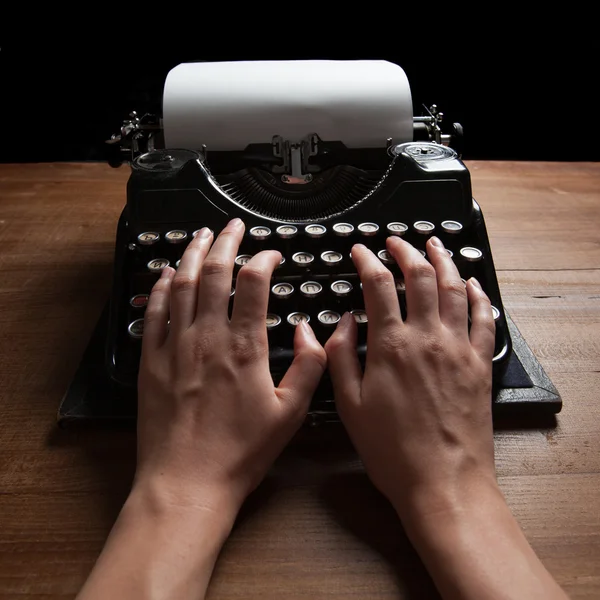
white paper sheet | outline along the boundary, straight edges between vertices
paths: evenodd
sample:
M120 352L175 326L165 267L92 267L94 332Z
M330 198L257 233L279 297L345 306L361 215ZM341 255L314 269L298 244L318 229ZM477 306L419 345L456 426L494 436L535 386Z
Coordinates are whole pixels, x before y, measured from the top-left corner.
M383 147L390 136L396 144L413 140L412 101L409 83L402 68L385 60L360 61L270 61L203 63L184 63L171 70L166 79L163 98L163 127L167 147L197 149L205 144L208 150L243 150L249 143L271 143L273 136L278 135L294 143L315 132L323 141L342 141L349 148Z

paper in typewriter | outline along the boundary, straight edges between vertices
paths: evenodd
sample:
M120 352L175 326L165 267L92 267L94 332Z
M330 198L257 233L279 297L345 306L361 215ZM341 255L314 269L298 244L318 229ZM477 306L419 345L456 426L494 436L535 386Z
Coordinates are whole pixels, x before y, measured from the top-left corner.
M165 82L163 101L163 124L166 146L172 148L199 149L204 143L208 150L220 151L243 150L250 143L270 143L276 134L293 143L315 132L324 141L340 141L350 148L384 147L388 138L392 138L395 144L413 140L412 101L409 83L402 68L388 61L370 61L276 61L197 63L184 63L171 70Z

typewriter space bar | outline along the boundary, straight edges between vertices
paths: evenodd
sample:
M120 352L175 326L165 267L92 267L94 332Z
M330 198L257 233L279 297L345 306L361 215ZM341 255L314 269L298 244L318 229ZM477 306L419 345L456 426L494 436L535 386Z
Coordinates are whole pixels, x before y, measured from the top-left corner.
M294 356L293 348L276 346L270 348L269 357L272 370L279 371L282 369L286 369L292 363ZM366 356L366 344L359 344L357 347L357 351L360 363L363 367Z

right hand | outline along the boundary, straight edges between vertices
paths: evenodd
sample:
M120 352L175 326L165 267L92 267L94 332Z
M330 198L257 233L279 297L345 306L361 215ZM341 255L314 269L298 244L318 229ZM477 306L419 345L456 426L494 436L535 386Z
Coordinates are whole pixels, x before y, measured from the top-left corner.
M495 327L490 301L474 278L464 285L456 267L440 241L434 237L426 243L429 262L410 244L397 237L387 239L387 247L405 276L407 319L403 322L393 275L372 252L362 245L353 246L352 257L362 283L368 322L367 357L363 376L356 352L356 324L350 313L345 315L325 347L334 388L337 409L373 483L392 503L402 519L442 512L451 504L481 485L496 486L491 405L491 382ZM471 308L471 330L468 329L468 304Z

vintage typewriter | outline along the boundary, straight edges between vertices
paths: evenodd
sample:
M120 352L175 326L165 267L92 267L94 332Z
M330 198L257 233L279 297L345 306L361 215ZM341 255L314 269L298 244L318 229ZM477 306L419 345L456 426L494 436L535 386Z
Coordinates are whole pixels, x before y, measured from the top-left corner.
M246 225L246 235L235 262L230 308L235 300L236 274L251 256L264 249L278 249L284 258L273 276L266 326L269 338L271 374L277 384L292 360L294 327L302 320L309 321L318 339L324 344L345 311L351 311L359 325L358 355L363 362L366 355L366 333L369 326L359 280L350 256L352 245L359 241L369 247L394 274L402 312L406 314L403 274L385 250L386 236L401 236L425 254L425 243L432 234L441 238L465 280L475 275L492 301L496 327L496 343L493 364L495 409L514 408L558 413L562 401L504 309L482 211L472 195L470 173L461 159L462 127L455 123L448 134L442 131L442 115L434 105L415 118L409 105L409 131L398 140L398 131L407 124L394 122L394 133L358 148L315 128L309 113L302 130L308 132L302 137L291 138L277 129L277 114L260 124L262 138L247 140L248 133L223 148L204 141L201 133L194 140L184 126L169 144L167 116L132 114L109 144L116 152L111 161L114 166L126 160L131 166L126 205L117 227L112 295L98 343L104 347L102 368L108 376L104 400L90 401L93 411L134 414L135 393L143 332L144 312L152 286L167 265L176 268L188 243L200 228L207 226L217 234L233 216L242 218ZM218 68L257 70L263 63L196 64L179 66L170 73L185 87L193 73L200 79L200 90L211 83ZM311 422L338 420L327 373L314 398L308 417ZM406 87L402 69L387 62L384 67ZM169 116L173 130L190 106L184 102L179 114ZM304 61L301 66L305 75L312 66ZM339 62L325 66L337 73ZM64 412L73 407L66 396ZM397 112L407 111L407 98ZM219 131L206 134L213 142ZM244 111L243 93L237 109ZM287 63L293 74L298 63ZM343 68L352 70L353 63L344 63Z

